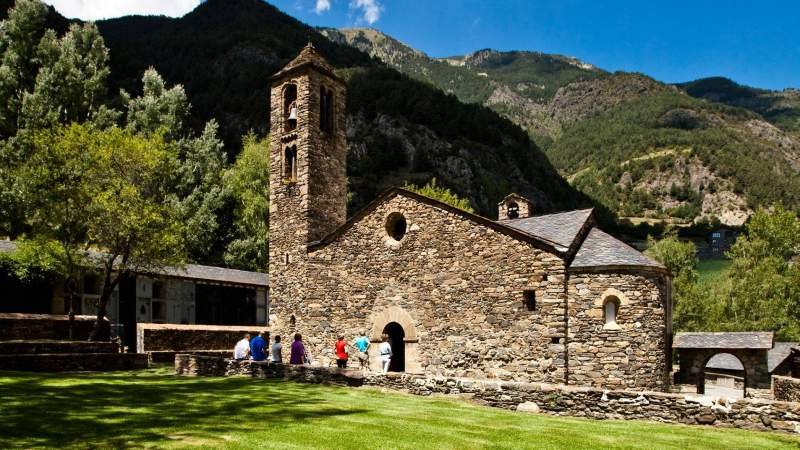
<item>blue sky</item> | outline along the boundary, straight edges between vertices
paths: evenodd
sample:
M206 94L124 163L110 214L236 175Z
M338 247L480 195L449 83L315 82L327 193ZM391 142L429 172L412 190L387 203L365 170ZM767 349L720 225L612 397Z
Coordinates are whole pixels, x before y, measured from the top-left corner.
M716 75L726 76L744 84L775 89L800 86L800 1L744 0L649 1L510 0L271 0L281 10L311 25L339 27L371 26L433 56L452 56L487 47L502 50L532 50L574 56L605 69L643 72L665 82L676 82ZM152 13L179 15L182 9L190 10L199 0L52 0L58 10L75 7L72 17L89 16L102 7L104 17L115 15L113 4L132 5L154 4Z

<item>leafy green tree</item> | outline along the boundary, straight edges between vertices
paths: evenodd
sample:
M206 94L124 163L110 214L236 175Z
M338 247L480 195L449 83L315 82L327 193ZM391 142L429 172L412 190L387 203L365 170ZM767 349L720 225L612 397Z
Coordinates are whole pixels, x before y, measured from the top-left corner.
M108 329L104 326L108 303L121 278L133 272L159 272L165 265L180 263L184 258L183 234L177 212L170 201L172 179L177 170L177 150L158 135L145 138L116 127L105 130L98 130L87 125L75 124L39 134L33 155L20 169L20 178L24 180L26 204L33 237L41 242L58 241L65 255L90 259L91 265L101 267L103 280L95 328L91 339L102 340L108 339ZM74 262L63 268L65 278L74 280L82 265ZM87 255L89 249L97 251Z
M48 10L45 4L37 0L18 0L8 13L8 18L0 23L0 82L0 138L5 139L16 134L20 114L25 93L32 91L39 68L39 55L38 46L45 32L45 22Z
M110 72L108 65L109 54L102 37L94 23L79 25L74 23L64 36L58 40L52 30L47 31L38 47L39 59L42 65L37 75L33 91L24 95L22 111L22 128L32 130L68 123L94 121L97 115L104 125L116 119L116 114L104 106L107 88L106 81Z
M436 178L434 176L428 183L421 187L411 184L405 184L403 188L419 194L442 202L470 213L475 213L468 199L460 198L450 190L437 184Z
M796 214L776 205L771 211L759 208L745 226L746 233L738 239L727 255L734 261L730 273L731 289L724 301L724 315L721 319L726 329L749 330L774 330L779 339L790 340L800 339L800 268L797 263L800 256L800 223Z
M268 262L269 216L269 139L260 140L252 133L244 138L242 151L234 164L225 175L225 189L234 201L234 235L227 247L224 256L226 265L240 269L264 272Z
M222 141L218 137L219 126L215 120L209 120L200 136L196 136L186 125L191 106L181 84L170 88L156 70L150 67L142 77L143 91L140 97L132 97L123 91L122 96L126 111L126 130L144 137L160 135L168 142L175 144L179 151L179 163L172 191L172 201L184 225L183 230L189 258L193 261L209 264L222 264L225 245L230 233L229 208L223 184L223 176L227 167L227 158Z
M696 249L693 243L679 240L675 233L669 233L662 239L657 241L651 237L648 238L648 248L644 253L665 265L673 277L673 325L676 330L684 331L691 330L703 330L706 322L711 305L704 291L696 284L698 279Z
M188 117L191 106L183 87L180 84L167 89L166 83L157 71L151 67L145 71L142 78L143 90L141 97L132 97L124 91L121 92L123 102L127 108L126 127L137 134L150 135L162 129L167 139L174 140L180 139L185 133L184 125Z

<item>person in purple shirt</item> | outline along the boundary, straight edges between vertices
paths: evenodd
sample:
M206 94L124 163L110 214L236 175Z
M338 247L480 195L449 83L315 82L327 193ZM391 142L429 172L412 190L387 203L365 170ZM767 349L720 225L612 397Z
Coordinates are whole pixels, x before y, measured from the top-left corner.
M261 331L259 335L254 338L250 341L250 351L252 360L257 361L262 361L266 360L266 354L265 350L267 346L267 341L265 338L265 332Z
M302 342L302 336L298 333L294 335L294 341L291 347L290 364L304 364L307 360L304 346Z

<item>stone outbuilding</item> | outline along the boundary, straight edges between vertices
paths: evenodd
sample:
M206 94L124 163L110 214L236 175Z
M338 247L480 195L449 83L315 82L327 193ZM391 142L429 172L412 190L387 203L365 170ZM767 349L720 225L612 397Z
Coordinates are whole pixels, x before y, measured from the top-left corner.
M680 369L675 375L677 384L696 384L698 393L704 393L706 373L710 371L741 375L744 379L744 389L770 389L771 375L777 369L783 374L784 363L789 357L793 343L773 343L773 332L683 332L676 334L673 347L677 351Z
M533 203L516 193L499 203L497 222L403 189L390 189L347 220L345 84L311 45L272 78L271 98L270 199L270 257L271 331L288 339L299 332L314 361L330 365L334 341L340 333L350 341L363 332L376 344L387 335L394 353L389 370L441 375L572 384L614 388L666 389L669 383L671 332L671 279L665 267L599 229L591 209L536 216ZM371 345L372 368L377 368L377 345Z

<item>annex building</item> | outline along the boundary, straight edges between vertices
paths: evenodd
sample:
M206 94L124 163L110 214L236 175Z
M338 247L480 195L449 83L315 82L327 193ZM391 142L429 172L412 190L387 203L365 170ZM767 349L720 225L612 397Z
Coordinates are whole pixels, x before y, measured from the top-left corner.
M665 389L669 383L671 344L671 278L663 266L598 228L591 209L536 216L533 203L513 193L500 202L497 222L402 189L390 189L353 217L347 218L345 84L311 44L271 79L270 216L269 282L270 286L270 331L287 336L300 332L311 355L324 365L332 358L332 344L340 333L350 340L364 330L373 341L388 333L394 352L391 370L440 375L563 383L614 388Z

